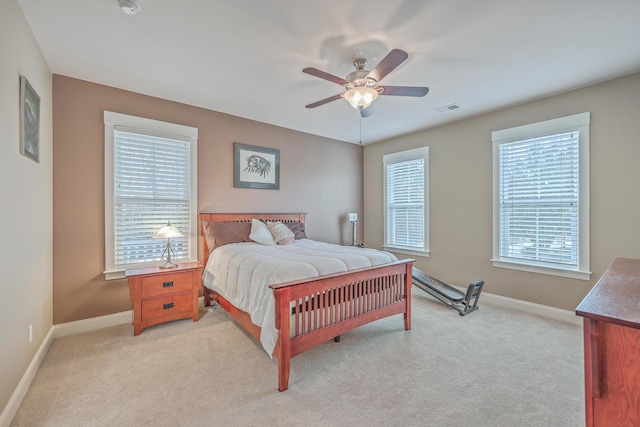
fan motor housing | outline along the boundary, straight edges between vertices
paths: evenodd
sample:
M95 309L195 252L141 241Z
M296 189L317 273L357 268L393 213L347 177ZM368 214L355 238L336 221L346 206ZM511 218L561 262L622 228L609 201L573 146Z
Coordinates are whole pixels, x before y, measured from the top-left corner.
M377 81L371 78L366 78L370 72L367 70L360 69L362 70L357 70L350 73L346 78L347 83L343 85L348 88L359 87L365 86L372 87L376 85Z

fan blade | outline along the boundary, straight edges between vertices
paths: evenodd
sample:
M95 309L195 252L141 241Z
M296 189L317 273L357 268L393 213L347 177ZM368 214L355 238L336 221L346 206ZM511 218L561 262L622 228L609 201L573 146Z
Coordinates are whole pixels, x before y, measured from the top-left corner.
M382 88L382 91L379 91L379 95L407 96L420 97L425 96L429 91L429 87L420 87L398 86L379 86L376 88Z
M368 107L360 110L361 116L361 117L365 118L370 116L373 114L373 110L371 106Z
M305 106L307 108L314 108L336 100L341 98L343 94L338 94L331 97L327 98L324 99Z
M375 79L377 82L381 81L384 77L392 71L408 58L408 54L400 49L394 49L388 53L377 65L366 77Z
M342 85L347 82L342 78L336 76L314 68L309 67L302 69L303 72L308 74L319 78L324 79L337 84Z

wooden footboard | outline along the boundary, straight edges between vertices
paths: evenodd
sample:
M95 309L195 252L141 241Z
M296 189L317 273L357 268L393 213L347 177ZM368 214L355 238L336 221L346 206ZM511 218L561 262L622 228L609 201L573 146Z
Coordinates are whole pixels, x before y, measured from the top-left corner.
M389 264L292 282L271 285L276 302L275 308L276 324L278 331L278 340L273 354L278 360L278 391L285 391L288 387L290 368L290 359L306 350L360 326L396 314L404 314L404 330L411 330L411 281L413 260L404 260ZM260 340L260 327L252 323L249 314L235 307L219 294L205 289L210 298L217 302L246 330L258 341Z
M376 320L396 314L404 314L404 329L411 330L411 278L413 260L405 260L390 264L293 282L271 285L276 301L276 327L278 331L278 344L274 353L278 360L278 391L287 390L290 370L290 359L308 349L353 329Z

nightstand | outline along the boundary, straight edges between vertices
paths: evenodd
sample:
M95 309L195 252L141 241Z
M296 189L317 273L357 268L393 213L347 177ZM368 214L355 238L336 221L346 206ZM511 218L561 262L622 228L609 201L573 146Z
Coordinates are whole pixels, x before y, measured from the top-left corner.
M126 270L130 291L130 298L133 304L134 320L134 336L138 335L147 327L169 321L191 317L194 322L198 321L199 315L198 299L203 267L199 262L181 263L176 268L164 269L157 267L149 267Z

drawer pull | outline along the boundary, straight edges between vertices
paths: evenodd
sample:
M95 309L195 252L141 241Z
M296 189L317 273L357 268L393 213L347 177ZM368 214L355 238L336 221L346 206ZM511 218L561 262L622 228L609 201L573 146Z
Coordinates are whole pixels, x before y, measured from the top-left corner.
M170 309L174 307L174 303L172 302L170 303L168 303L163 305L163 309Z
M169 281L167 282L163 282L163 288L172 287L173 287L174 283L173 281Z

